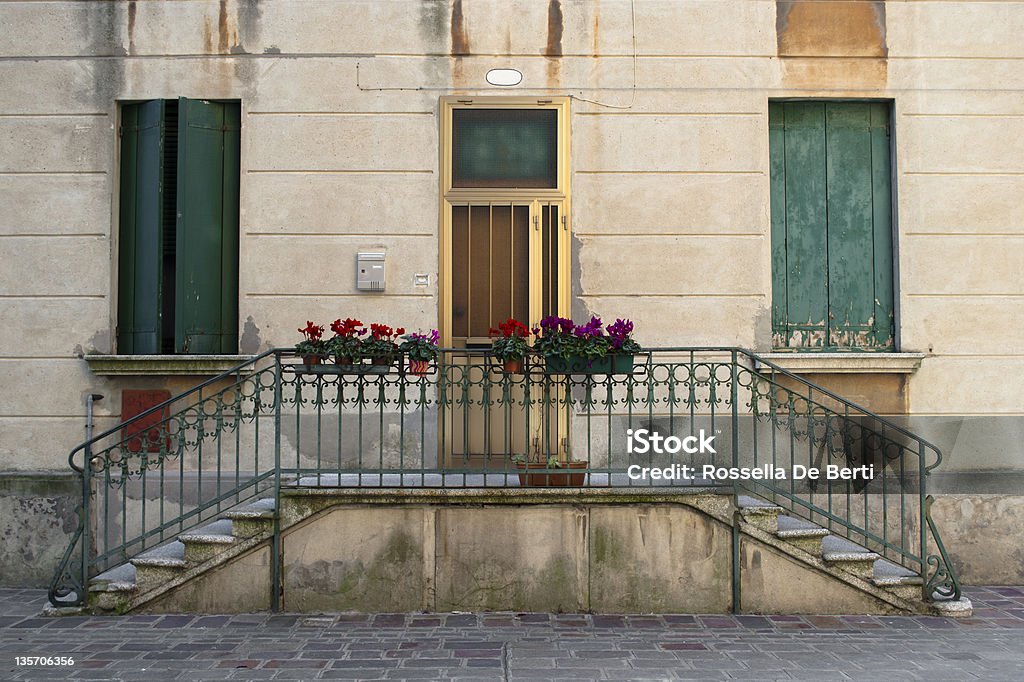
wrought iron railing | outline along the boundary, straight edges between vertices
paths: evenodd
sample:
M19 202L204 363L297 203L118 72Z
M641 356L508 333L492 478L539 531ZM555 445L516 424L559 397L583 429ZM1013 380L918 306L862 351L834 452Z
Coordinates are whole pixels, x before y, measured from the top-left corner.
M940 450L892 420L872 413L745 350L729 348L661 348L636 356L632 367L605 367L586 362L551 372L542 358L530 357L520 370L507 372L486 350L446 349L424 374L411 373L400 357L392 366L305 364L289 350L269 351L90 439L70 453L69 462L83 483L79 525L51 583L50 600L56 605L82 604L92 578L241 504L262 497L276 497L288 486L389 487L498 487L526 485L614 486L632 490L670 486L745 490L768 499L925 577L925 598L959 598L960 587L931 516L926 474L942 460ZM874 467L872 478L830 481L792 478L798 467L825 469L829 464L847 469ZM766 472L760 479L733 479L729 470ZM654 432L669 440L657 453L650 442Z

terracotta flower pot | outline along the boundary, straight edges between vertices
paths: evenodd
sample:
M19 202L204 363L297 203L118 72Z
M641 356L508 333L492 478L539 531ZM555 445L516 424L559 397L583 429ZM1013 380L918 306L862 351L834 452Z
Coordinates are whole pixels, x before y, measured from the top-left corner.
M303 356L303 363L306 365L319 365L322 361L322 357L319 355L312 354Z
M548 469L547 463L530 463L526 464L518 463L520 485L528 487L569 487L582 486L586 476L586 472L573 470L585 469L589 466L587 461L572 461L563 463L559 469Z
M523 370L523 358L518 358L514 359L510 358L503 361L503 372L511 374L521 374Z

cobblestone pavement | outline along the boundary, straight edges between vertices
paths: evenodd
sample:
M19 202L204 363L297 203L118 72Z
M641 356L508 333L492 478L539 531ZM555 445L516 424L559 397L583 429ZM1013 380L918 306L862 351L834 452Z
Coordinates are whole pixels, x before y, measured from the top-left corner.
M975 617L961 622L934 617L661 615L657 616L611 616L564 614L522 614L234 615L156 615L48 618L37 616L46 601L40 590L0 589L0 679L201 680L423 679L436 680L688 679L829 680L1024 680L1024 587L968 588L975 605ZM66 667L17 664L18 656L69 656L75 663Z

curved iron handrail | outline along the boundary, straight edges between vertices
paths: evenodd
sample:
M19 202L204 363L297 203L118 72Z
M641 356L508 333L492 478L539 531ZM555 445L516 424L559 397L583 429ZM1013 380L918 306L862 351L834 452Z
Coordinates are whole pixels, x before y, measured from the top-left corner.
M58 564L48 589L48 599L53 606L79 606L85 604L93 558L91 499L93 494L91 478L92 468L104 469L110 462L101 462L99 467L95 467L92 449L94 445L156 415L161 415L175 403L201 394L204 389L226 379L236 377L249 368L254 368L260 361L281 352L277 350L268 350L237 365L106 430L81 443L71 450L67 460L70 468L79 475L82 499L78 509L78 526ZM78 454L83 454L83 461L81 466L74 460Z
M247 368L266 358L283 352L279 349L271 349L249 359L215 376L208 379L185 391L147 409L132 417L81 443L70 451L68 458L69 466L77 472L82 473L84 469L74 462L74 456L88 447L128 427L153 415L158 414L173 404L200 392L205 388L225 379L238 374Z

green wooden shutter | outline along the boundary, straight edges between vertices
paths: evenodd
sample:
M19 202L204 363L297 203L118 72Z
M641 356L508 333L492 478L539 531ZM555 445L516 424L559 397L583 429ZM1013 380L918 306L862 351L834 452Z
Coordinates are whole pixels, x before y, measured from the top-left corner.
M182 98L179 102L176 252L175 349L180 354L235 353L237 348L239 157L240 115L238 104L209 102Z
M130 354L159 354L162 326L161 302L163 294L162 260L163 256L163 191L162 175L165 141L164 102L159 100L139 104L125 105L122 111L119 226L119 263L117 342L118 352Z
M771 172L773 299L773 340L776 347L803 348L849 348L885 350L893 349L893 265L889 139L889 106L883 103L814 102L771 103L769 113Z

